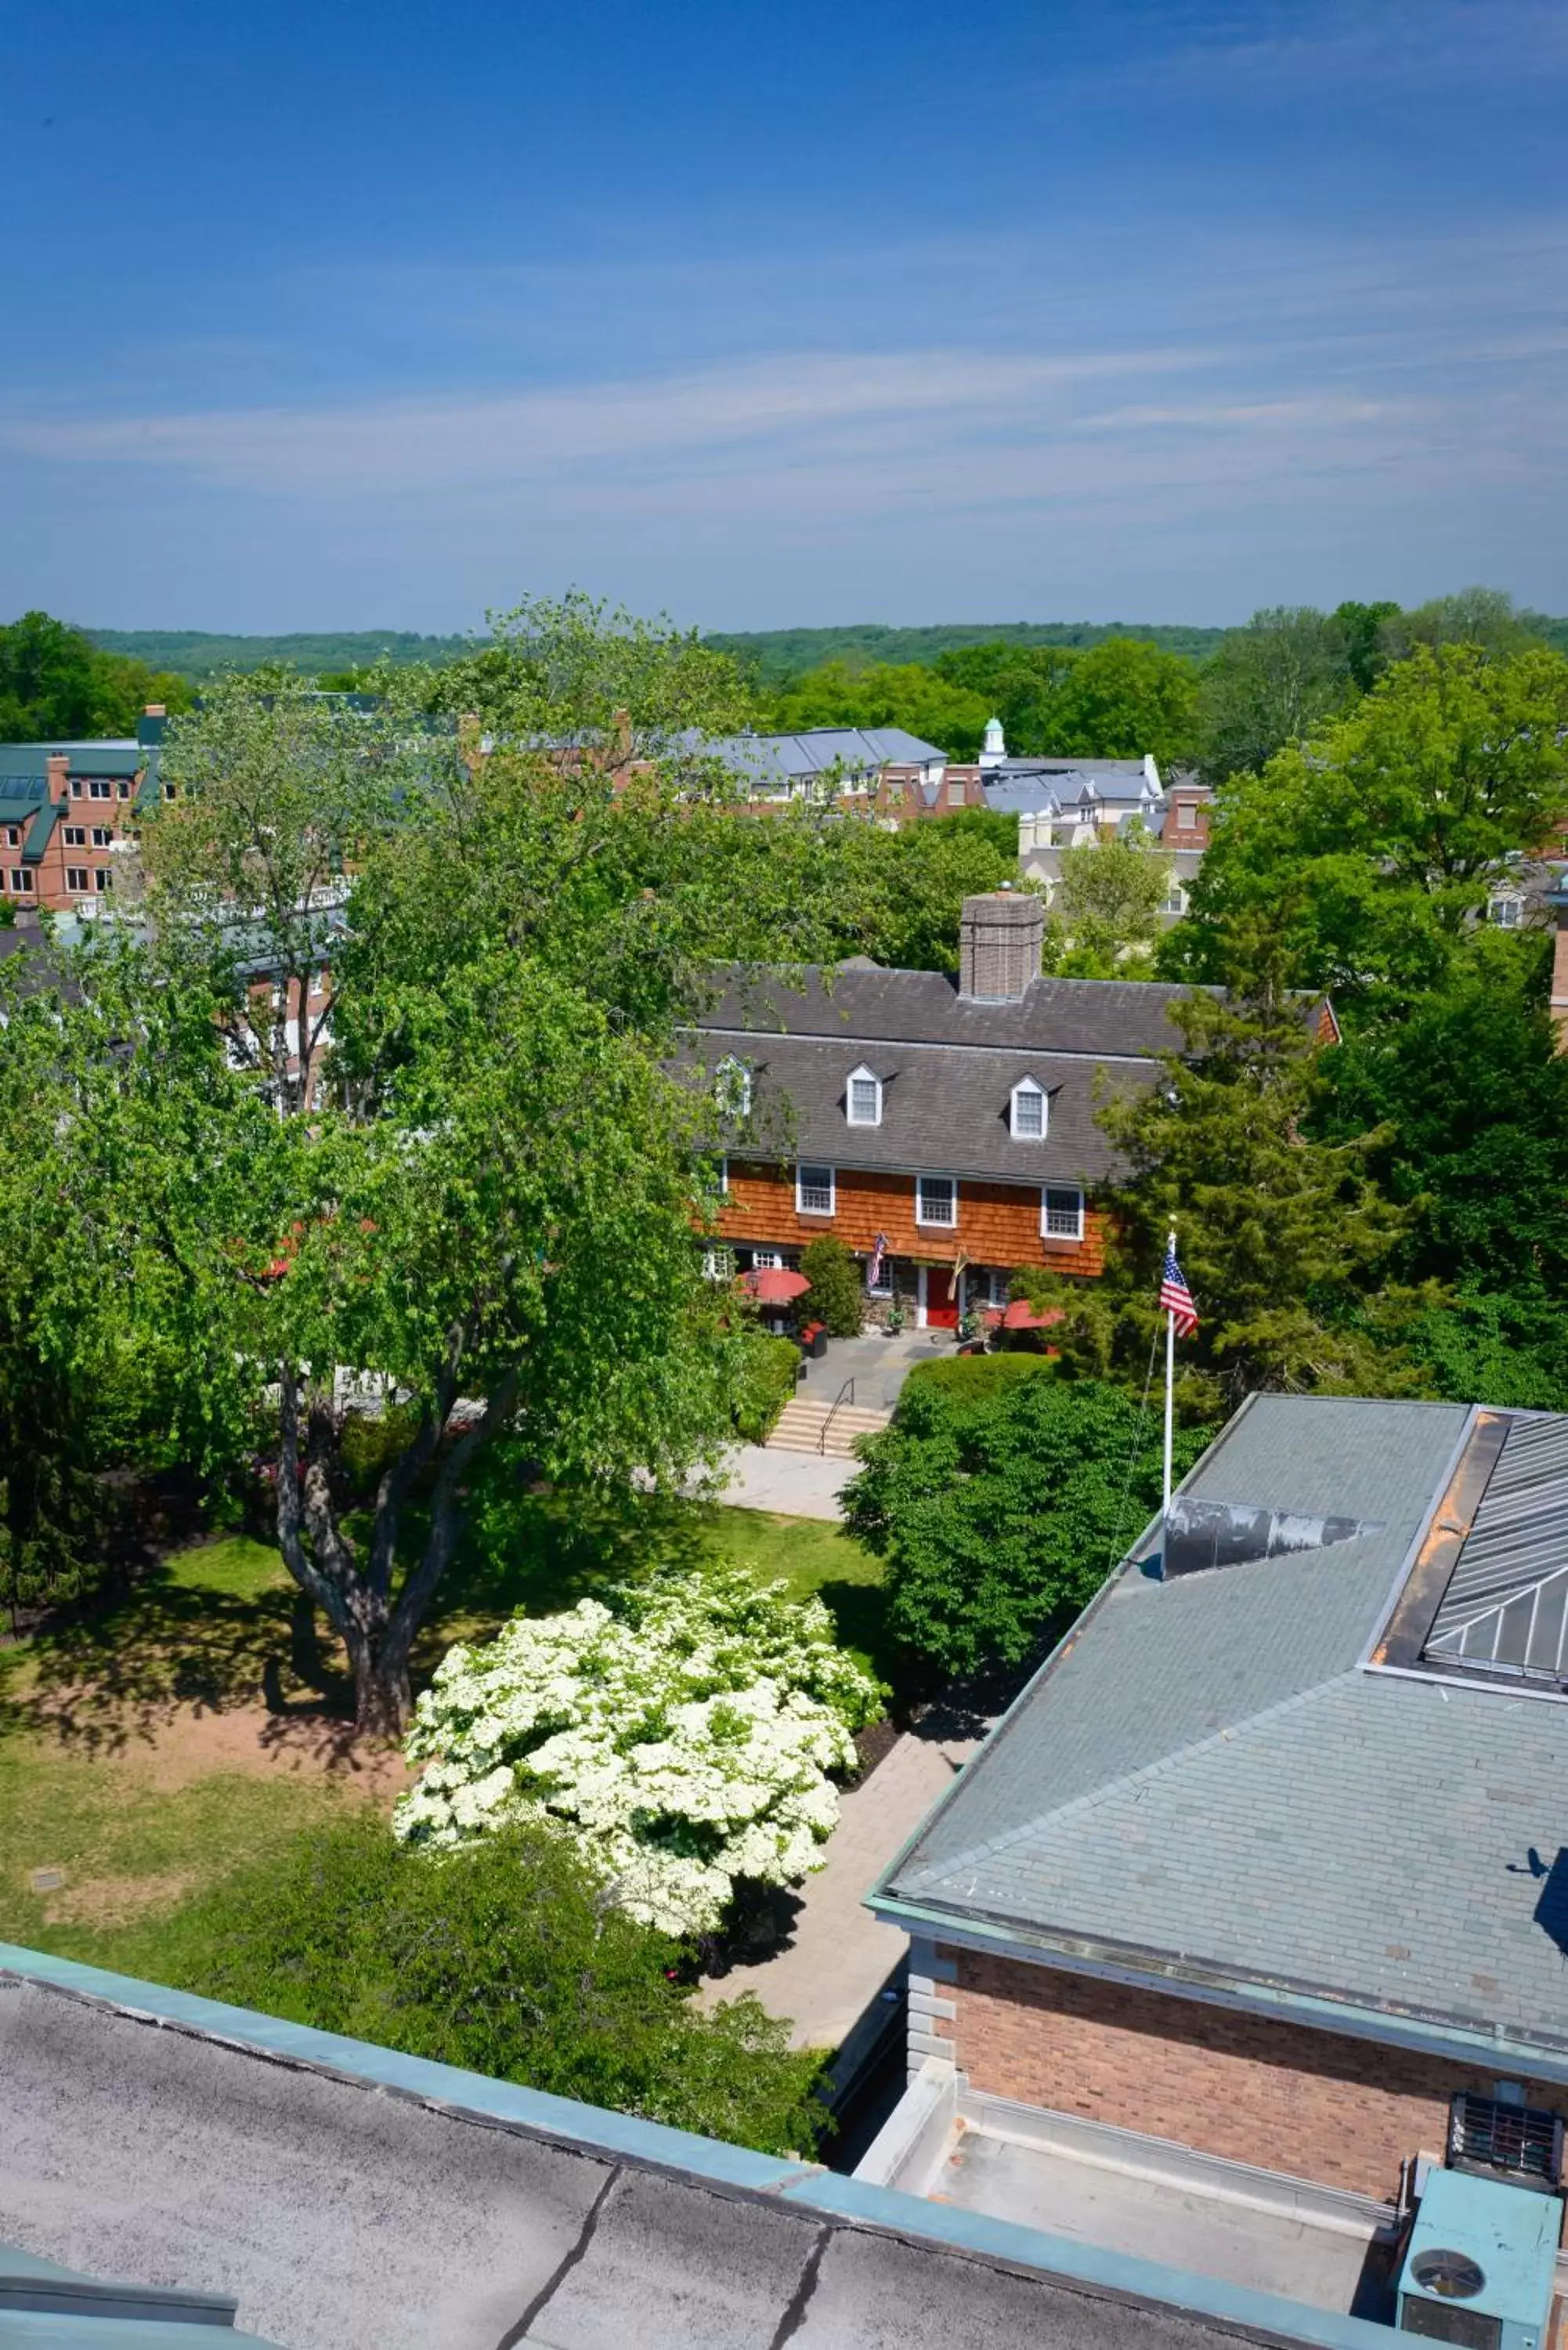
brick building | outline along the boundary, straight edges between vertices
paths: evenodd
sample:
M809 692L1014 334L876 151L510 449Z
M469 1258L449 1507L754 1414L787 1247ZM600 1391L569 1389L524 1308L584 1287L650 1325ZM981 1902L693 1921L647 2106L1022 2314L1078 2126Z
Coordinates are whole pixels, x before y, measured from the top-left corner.
M162 734L163 711L151 706L133 738L0 745L0 898L16 909L91 915L113 899L117 869L131 847L140 817L159 796L158 748Z
M691 1056L724 1113L721 1236L742 1271L760 1263L793 1264L813 1238L833 1233L877 1274L871 1295L905 1304L921 1326L955 1326L965 1311L1005 1304L1014 1272L1033 1265L1093 1276L1102 1265L1106 1219L1097 1196L1117 1167L1096 1117L1097 1076L1128 1088L1156 1082L1159 1055L1180 1044L1168 1013L1181 989L1147 983L1060 980L1041 976L1044 907L1033 894L1003 890L963 902L960 979L855 962L808 975L804 988L737 983L701 1020Z
M1124 2162L1193 2159L1350 2196L1391 2203L1422 2156L1554 2186L1568 2110L1568 1419L1449 1405L1270 1396L1252 1398L1189 1475L1171 1509L1091 1605L868 1898L911 1937L910 2060L1029 2124L1091 2131Z
M743 785L757 814L768 814L807 797L830 800L846 813L864 816L890 828L988 805L981 764L954 762L945 751L898 727L858 728L844 726L808 729L790 734L741 734L711 742L692 737L692 747L720 760Z

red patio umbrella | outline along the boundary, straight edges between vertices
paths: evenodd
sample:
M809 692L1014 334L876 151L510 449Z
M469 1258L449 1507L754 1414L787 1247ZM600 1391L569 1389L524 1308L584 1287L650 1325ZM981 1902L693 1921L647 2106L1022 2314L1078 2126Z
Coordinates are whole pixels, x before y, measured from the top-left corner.
M770 1267L753 1270L742 1276L744 1285L761 1305L778 1305L789 1303L806 1292L811 1285L808 1280L797 1272L784 1268Z
M1038 1313L1026 1299L1015 1299L1009 1304L1002 1316L1002 1326L1008 1329L1036 1329L1053 1326L1064 1318L1063 1309L1050 1308Z

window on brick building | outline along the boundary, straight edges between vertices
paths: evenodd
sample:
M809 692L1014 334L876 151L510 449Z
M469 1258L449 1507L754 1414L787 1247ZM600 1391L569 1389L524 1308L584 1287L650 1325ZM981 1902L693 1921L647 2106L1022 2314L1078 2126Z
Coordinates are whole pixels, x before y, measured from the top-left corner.
M82 796L82 783L80 777L71 777L69 785L70 796L77 798Z
M1184 800L1177 803L1176 818L1178 829L1195 829L1197 823L1197 808L1194 803Z
M12 826L5 827L5 844L8 847L14 848L20 846L20 827Z
M78 847L86 846L86 828L79 826L67 826L63 828L63 837L64 845L69 847Z
M113 881L112 872L108 868L99 868L94 869L93 877L94 888L100 894L112 890Z
M943 1175L921 1175L917 1180L916 1220L921 1225L950 1229L957 1224L958 1189L956 1179Z
M9 878L10 888L14 893L25 895L32 894L34 889L34 876L27 868L12 868Z
M108 779L94 778L88 782L88 795L95 800L107 800L112 796L112 786Z
M118 784L117 788L118 796L121 799L128 799L130 795L130 785L129 779L120 779Z
M88 869L78 866L67 866L66 869L66 886L68 890L86 893L90 888Z
M1526 2106L1521 2085L1499 2083L1491 2098L1461 2092L1454 2096L1450 2106L1448 2159L1451 2168L1521 2178L1554 2189L1562 2182L1564 2125L1552 2113Z
M102 827L94 827L91 834L92 845L97 847L107 847L110 846L113 837L112 832L109 828Z
M1081 1241L1084 1228L1084 1201L1082 1191L1075 1188L1049 1186L1043 1189L1041 1234L1045 1238Z

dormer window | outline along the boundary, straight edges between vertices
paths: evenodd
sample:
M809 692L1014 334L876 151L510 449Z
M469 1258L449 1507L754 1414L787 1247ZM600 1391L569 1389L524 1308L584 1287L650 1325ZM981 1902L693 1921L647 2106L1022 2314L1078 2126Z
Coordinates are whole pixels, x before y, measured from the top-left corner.
M1044 1140L1047 1129L1047 1099L1044 1088L1032 1079L1026 1078L1013 1087L1011 1098L1011 1131L1013 1139L1027 1141Z
M882 1119L882 1081L863 1065L852 1072L847 1081L846 1097L846 1118L852 1128L878 1128Z
M715 1077L714 1098L722 1115L730 1120L740 1121L749 1118L752 1109L753 1086L752 1073L744 1064L732 1056L727 1056L719 1065Z

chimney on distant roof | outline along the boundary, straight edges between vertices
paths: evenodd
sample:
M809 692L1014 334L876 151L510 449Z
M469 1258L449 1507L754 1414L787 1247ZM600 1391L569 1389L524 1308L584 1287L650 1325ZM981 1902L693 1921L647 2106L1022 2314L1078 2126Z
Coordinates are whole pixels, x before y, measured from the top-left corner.
M159 702L148 702L144 708L144 715L150 718L164 718L167 714L166 703Z
M981 1002L1018 1002L1041 974L1044 910L1041 899L1032 892L1021 892L1005 886L996 891L966 899L962 905L960 941L960 996Z
M47 795L50 802L62 803L69 798L69 755L65 753L51 753L47 755L46 761Z

